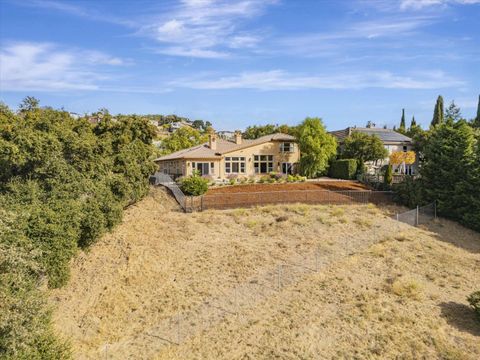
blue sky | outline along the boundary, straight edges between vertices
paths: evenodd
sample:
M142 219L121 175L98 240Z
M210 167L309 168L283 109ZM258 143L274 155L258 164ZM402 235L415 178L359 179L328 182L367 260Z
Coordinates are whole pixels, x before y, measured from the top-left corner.
M321 116L330 131L352 125L363 126L369 120L380 126L398 124L403 107L409 119L414 114L417 121L425 126L430 122L436 97L441 93L447 102L455 100L466 118L474 117L480 86L480 0L377 0L373 1L253 0L222 1L208 0L163 1L91 0L0 0L0 99L14 109L27 94L39 98L41 103L79 113L92 112L106 106L112 113L140 113L175 114L193 119L211 120L217 130L232 130L253 124L276 123L296 124L307 116Z

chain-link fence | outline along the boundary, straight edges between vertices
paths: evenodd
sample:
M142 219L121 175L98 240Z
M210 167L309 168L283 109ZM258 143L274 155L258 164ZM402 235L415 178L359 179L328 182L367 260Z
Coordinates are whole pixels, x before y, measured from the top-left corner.
M380 218L379 221L353 235L343 236L337 240L337 246L334 251L320 246L321 242L321 236L317 245L312 246L308 252L302 253L297 252L288 258L280 259L275 263L269 262L263 267L259 266L257 272L241 282L233 282L217 295L205 298L195 306L166 318L160 319L158 323L146 330L138 333L127 341L105 345L102 356L111 360L121 354L123 358L133 358L141 351L143 357L148 358L153 357L165 347L171 345L178 345L192 337L200 335L227 319L240 324L246 324L249 320L249 311L253 311L258 304L276 296L283 296L282 291L288 287L293 286L304 280L308 275L317 273L326 267L347 257L364 251L373 244L380 242L391 234L392 228L382 227ZM192 290L199 284L193 279L180 281Z
M394 219L408 224L412 226L416 226L427 223L435 219L436 219L436 202L420 207L418 206L414 209L407 211L403 213L397 213Z

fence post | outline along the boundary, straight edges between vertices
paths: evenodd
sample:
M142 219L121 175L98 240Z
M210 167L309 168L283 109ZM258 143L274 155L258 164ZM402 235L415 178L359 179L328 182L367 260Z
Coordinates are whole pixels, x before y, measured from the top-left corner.
M281 288L281 266L283 265L278 265L278 288L279 292Z
M400 214L396 213L396 220L399 221L399 215Z
M180 344L180 314L178 314L177 317L177 343Z
M414 226L418 226L419 224L419 207L417 204L416 211L416 225Z

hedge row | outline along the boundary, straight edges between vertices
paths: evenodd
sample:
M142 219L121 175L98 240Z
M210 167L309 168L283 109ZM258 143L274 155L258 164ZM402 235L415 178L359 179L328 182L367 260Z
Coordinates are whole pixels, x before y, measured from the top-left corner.
M343 179L353 179L357 171L357 159L339 159L331 161L329 172L330 170L330 176L334 178Z

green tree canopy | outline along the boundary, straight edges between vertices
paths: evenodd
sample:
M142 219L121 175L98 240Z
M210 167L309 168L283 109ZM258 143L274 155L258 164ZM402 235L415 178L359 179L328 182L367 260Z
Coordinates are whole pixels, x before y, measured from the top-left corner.
M323 173L327 170L329 161L335 156L337 145L336 140L332 135L328 134L321 119L317 118L306 118L298 127L297 139L301 153L300 166L302 174L310 178L315 177Z
M448 124L453 125L453 123L458 122L462 117L460 108L455 104L453 100L452 101L445 111L444 119Z
M40 277L46 276L50 287L62 286L68 280L70 261L80 247L85 247L94 242L105 232L113 228L121 219L124 207L142 198L149 190L148 176L154 172L156 167L152 160L153 150L151 143L155 130L147 119L131 116L119 116L114 120L106 110L98 113L100 120L98 125L91 125L87 118L74 119L65 111L48 108L39 108L30 97L23 101L18 116L4 106L0 107L0 314L0 354L8 358L35 359L46 358L51 359L66 358L68 351L63 345L55 340L50 324L50 314L44 294L38 287Z
M478 128L480 128L480 94L479 97L478 101L476 117L473 119L472 123L473 127Z
M162 141L163 154L167 154L184 149L201 144L208 140L208 136L202 133L196 129L188 127L182 127L170 135Z
M464 207L469 205L464 192L458 190L465 187L465 181L469 182L466 175L471 172L474 161L474 139L473 130L463 120L452 125L448 124L441 125L433 129L424 148L424 160L421 169L421 174L427 201L437 201L439 212L451 218L461 218L464 211Z
M27 96L27 97L23 99L19 106L19 111L22 112L32 111L38 108L39 106L39 100L34 97L30 96Z
M192 127L202 132L204 132L213 125L210 123L212 122L200 120L194 120L192 123Z
M288 125L280 125L268 124L266 125L260 125L248 126L243 133L243 138L248 139L256 139L263 136L272 134L277 133L282 133L289 134L295 136L295 128Z
M385 148L380 138L375 135L370 135L356 131L354 131L351 135L346 138L341 149L340 157L345 158L352 158L357 160L360 167L364 166L365 162L369 161L373 161L386 158L388 156L388 152Z

